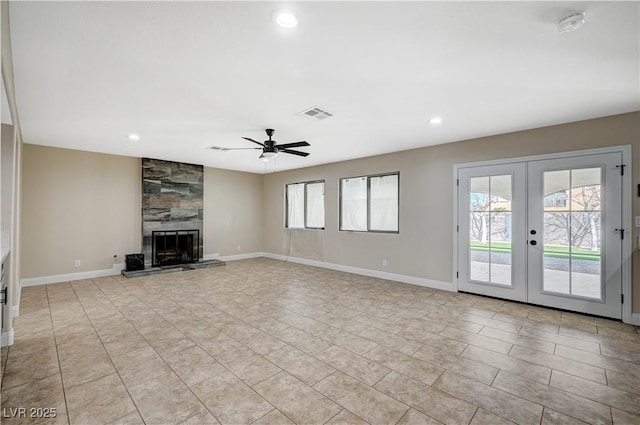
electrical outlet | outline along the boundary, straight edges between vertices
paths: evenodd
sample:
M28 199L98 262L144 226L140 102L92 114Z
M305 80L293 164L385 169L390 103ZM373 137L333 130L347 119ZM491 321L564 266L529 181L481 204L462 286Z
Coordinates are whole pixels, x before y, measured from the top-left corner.
M80 268L81 266L81 260L77 259L79 260L75 260L74 265L75 268Z
M385 267L387 266L387 260L388 259L384 258L382 260L382 266Z
M636 216L635 219L635 227L640 227L640 216Z
M237 247L237 251L241 251L241 247L239 244Z

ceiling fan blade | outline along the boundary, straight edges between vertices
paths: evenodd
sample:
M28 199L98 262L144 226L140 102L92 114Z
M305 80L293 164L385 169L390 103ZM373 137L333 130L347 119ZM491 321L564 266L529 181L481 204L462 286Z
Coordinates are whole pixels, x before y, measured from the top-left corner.
M265 147L265 145L264 144L254 140L250 138L245 137L241 137L246 140L257 144L263 147Z
M284 149L278 149L278 152L282 152L299 156L305 157L309 155L309 153L305 152L298 151L294 150Z
M232 148L216 146L210 146L206 148L209 149L222 151L239 150L250 150L263 149L261 148L255 147L257 148Z
M310 146L309 142L303 141L299 141L301 142L285 143L287 144L276 145L275 147L279 149L286 149L290 148L301 147Z

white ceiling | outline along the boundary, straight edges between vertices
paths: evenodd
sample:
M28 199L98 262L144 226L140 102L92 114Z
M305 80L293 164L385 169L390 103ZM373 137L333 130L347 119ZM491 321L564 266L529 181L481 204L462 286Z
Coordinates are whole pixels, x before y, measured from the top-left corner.
M29 143L132 156L156 158L259 173L273 170L273 164L262 164L255 149L230 152L206 150L206 146L253 147L240 136L265 140L264 128L276 128L274 139L280 143L307 140L311 145L308 158L280 154L275 167L279 171L597 117L640 110L640 2L236 2L10 2L10 19L17 106L25 142ZM557 33L556 22L569 10L585 10L587 22L580 30L564 34ZM301 23L292 31L277 27L272 19L275 12L284 7L296 12ZM321 121L297 114L316 104L335 114L332 118ZM429 120L434 114L444 117L441 126L430 126ZM143 139L133 143L124 136L137 131Z

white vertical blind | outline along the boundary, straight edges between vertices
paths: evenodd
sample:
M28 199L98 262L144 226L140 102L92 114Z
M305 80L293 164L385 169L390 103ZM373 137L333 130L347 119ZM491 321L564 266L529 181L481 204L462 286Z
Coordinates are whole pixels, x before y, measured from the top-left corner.
M324 228L325 213L324 206L324 182L306 183L306 228Z
M305 186L303 182L299 184L290 184L286 186L287 194L287 228L304 228L304 190Z
M356 177L358 178L341 179L341 230L367 231L367 177Z
M370 177L370 230L379 231L398 231L398 174L391 175Z

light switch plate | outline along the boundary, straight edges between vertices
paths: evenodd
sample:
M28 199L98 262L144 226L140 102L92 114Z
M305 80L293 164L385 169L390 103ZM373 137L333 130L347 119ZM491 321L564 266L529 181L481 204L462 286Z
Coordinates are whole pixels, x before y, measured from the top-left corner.
M636 216L635 219L635 227L640 227L640 216Z

